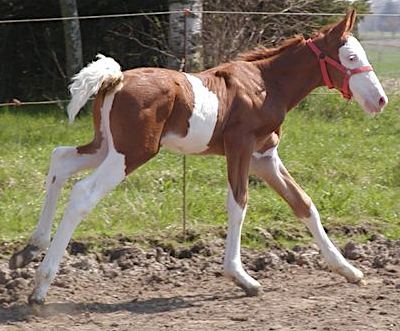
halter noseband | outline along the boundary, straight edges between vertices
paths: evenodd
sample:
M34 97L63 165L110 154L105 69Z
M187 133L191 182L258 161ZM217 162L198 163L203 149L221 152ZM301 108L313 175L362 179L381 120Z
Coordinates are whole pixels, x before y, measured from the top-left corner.
M350 77L354 74L371 71L373 71L373 67L369 65L367 66L362 66L358 68L353 69L349 69L345 67L340 63L326 55L325 53L321 51L311 39L308 39L306 42L307 44L317 57L319 61L322 74L325 85L330 89L334 88L334 85L330 79L327 69L326 63L330 64L336 68L344 74L342 88L340 91L345 99L351 99L352 95L349 86L349 81Z

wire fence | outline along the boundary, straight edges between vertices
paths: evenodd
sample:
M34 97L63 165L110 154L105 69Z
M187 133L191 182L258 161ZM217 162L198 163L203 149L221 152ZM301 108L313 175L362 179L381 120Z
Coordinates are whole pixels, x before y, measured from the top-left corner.
M180 14L184 15L188 13L197 14L248 15L279 16L315 16L340 17L344 15L343 13L333 13L287 12L283 11L279 12L236 11L193 11L185 10L183 11L168 11L115 14L65 17L34 18L18 19L0 20L0 25L5 24L26 24L73 20L111 19L120 18L128 18L144 16L155 16L176 14ZM386 55L395 52L400 53L400 38L395 36L391 38L386 38L382 37L384 32L376 33L369 31L361 31L363 43L372 62L385 62ZM0 103L0 107L9 106L15 107L19 106L40 105L46 105L53 104L63 107L70 100L48 100L26 101L21 101L17 99ZM386 18L400 18L400 14L357 14L367 19ZM400 74L399 70L394 67L393 73L387 70L384 78L398 78ZM311 93L313 95L326 95L331 92L323 92L320 91ZM399 91L391 91L387 94L391 95L400 93ZM395 61L400 60L400 57L395 59ZM390 66L390 62L388 62L387 66Z
M183 11L160 11L162 12L135 13L117 14L95 15L82 16L62 17L38 18L16 19L4 20L0 20L0 24L29 23L43 22L64 21L80 19L79 20L97 19L120 18L125 18L143 16L154 16L170 14L179 14ZM344 16L344 13L321 13L299 12L269 12L247 11L190 11L194 14L215 14L238 15L257 15L280 16L321 16ZM400 17L400 14L358 14L358 16L365 17Z
M65 17L37 18L32 18L12 20L0 20L0 25L5 24L26 24L73 20L109 19L120 18L127 18L143 16L154 16L176 14L180 14L185 15L185 21L188 13L199 14L245 15L283 16L332 16L341 17L344 13L318 13L300 12L296 13L286 12L258 12L250 11L246 12L232 11L186 11L169 11L145 13L137 13L119 14ZM361 31L367 51L371 51L373 60L385 61L384 59L388 53L394 55L386 50L391 49L400 54L400 41L399 37L395 38L387 38L382 31L378 32L365 30ZM21 101L15 98L9 102L0 103L0 107L13 107L37 105L56 105L63 109L70 100L66 99L55 100ZM182 161L182 180L183 184L182 189L182 216L183 236L185 239L186 231L186 158L184 155ZM361 14L357 15L368 18L385 17L387 18L392 17L400 18L400 14ZM393 68L393 76L389 69L388 79L397 79L400 75L400 65L397 70ZM318 91L310 93L313 95L329 95L333 92L324 92ZM394 56L391 60L400 62L400 55L398 57ZM389 95L400 94L399 90L388 93ZM187 34L185 28L184 39L185 44ZM186 53L183 64L187 64ZM391 62L387 62L389 66ZM184 67L181 68L185 71Z

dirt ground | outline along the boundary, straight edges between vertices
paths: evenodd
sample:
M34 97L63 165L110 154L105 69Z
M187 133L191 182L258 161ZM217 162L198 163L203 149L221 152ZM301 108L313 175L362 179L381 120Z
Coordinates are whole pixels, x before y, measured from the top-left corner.
M134 244L125 242L112 249L82 254L86 249L85 243L75 242L66 255L57 278L50 289L45 305L34 307L27 305L26 299L32 288L34 269L37 265L17 271L9 271L7 259L0 259L0 331L41 330L71 331L76 330L127 330L247 330L336 330L340 331L373 330L400 330L400 241L392 241L376 235L368 244L347 244L343 249L345 256L365 272L365 282L359 285L349 284L343 278L328 271L324 262L315 246L295 247L291 250L276 249L259 251L244 250L243 257L246 268L263 286L263 293L257 297L245 297L241 290L222 276L223 241L211 245L200 241L188 248L177 250L166 247L142 248Z

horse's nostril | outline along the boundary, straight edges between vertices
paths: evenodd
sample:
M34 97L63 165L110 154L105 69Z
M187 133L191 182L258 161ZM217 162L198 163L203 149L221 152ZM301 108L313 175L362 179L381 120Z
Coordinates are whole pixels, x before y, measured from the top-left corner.
M387 103L385 98L383 97L382 96L379 100L379 105L380 107L384 107L386 104Z

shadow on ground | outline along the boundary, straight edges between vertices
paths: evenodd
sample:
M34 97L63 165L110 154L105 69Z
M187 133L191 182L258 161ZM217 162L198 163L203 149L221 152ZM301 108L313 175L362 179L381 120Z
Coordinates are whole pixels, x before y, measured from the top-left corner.
M100 313L107 314L124 311L134 314L153 314L189 308L201 305L201 303L215 300L224 301L229 301L245 297L245 295L230 296L218 297L220 296L200 294L196 295L176 296L168 298L152 298L141 301L139 300L128 301L117 303L102 303L98 302L84 303L65 302L63 303L52 303L40 305L36 304L30 305L26 304L12 305L8 307L0 307L0 325L10 323L26 321L35 316L43 318L47 318L59 315L76 315L84 313Z

